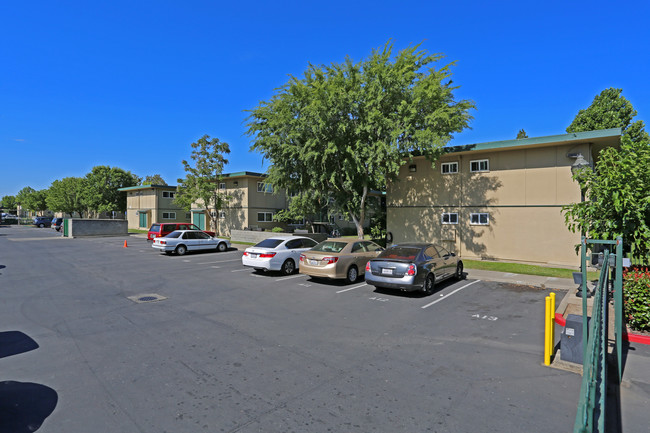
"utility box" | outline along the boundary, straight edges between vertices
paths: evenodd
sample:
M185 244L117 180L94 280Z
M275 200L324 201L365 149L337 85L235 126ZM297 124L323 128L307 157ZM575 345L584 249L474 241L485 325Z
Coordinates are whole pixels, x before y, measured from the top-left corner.
M561 357L562 361L572 362L579 364L583 363L583 320L582 316L573 314L567 315L565 327L561 334ZM588 317L588 323L591 318Z

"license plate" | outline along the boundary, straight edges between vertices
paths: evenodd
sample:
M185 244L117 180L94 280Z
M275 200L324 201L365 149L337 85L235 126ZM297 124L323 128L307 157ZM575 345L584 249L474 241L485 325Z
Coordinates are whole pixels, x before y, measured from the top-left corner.
M252 258L257 258L258 256L258 254L255 254L251 253L250 256Z
M318 264L318 262L319 261L315 260L308 259L308 264L314 266Z
M393 274L393 270L391 269L383 268L382 270L382 274L387 275L391 275Z

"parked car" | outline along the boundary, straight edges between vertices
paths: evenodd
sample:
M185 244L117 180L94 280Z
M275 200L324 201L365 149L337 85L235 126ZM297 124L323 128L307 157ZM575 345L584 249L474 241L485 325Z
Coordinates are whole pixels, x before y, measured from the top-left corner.
M364 274L366 265L369 259L374 258L384 249L374 242L347 238L332 238L320 243L310 251L301 254L300 259L299 272L310 276L334 279L346 279L348 283L353 283Z
M181 256L189 251L212 250L223 252L227 250L230 246L230 241L225 239L216 238L209 235L203 231L197 230L178 230L172 232L165 236L155 238L153 242L152 247L159 250L162 253L170 254L175 253Z
M453 253L441 246L429 243L402 243L390 247L383 251L378 257L368 261L365 270L366 282L379 288L388 288L406 291L421 291L427 294L433 293L435 284L440 281L453 277L463 279L463 262Z
M215 232L202 230L194 224L188 223L154 223L150 228L147 235L147 240L152 240L157 237L161 237L165 236L174 231L179 230L197 230L202 231L212 237L215 237Z
M51 215L50 217L41 216L37 216L33 218L33 224L41 228L48 227L52 226L51 225L52 219Z
M63 218L53 218L51 222L51 227L57 231L60 231L63 225Z
M295 272L299 266L301 253L309 250L316 246L317 242L310 238L298 236L279 236L268 238L245 250L242 257L242 265L252 267L256 270L273 271L281 271L284 275L289 275Z

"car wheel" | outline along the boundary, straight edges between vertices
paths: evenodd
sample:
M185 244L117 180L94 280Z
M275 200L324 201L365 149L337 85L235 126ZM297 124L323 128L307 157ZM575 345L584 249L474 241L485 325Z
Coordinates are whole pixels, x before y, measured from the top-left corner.
M434 276L431 272L430 274L428 274L425 280L423 287L423 291L426 295L430 295L433 293L435 284L435 280Z
M294 273L296 269L294 261L291 259L287 259L283 264L281 268L281 272L286 275L290 275Z
M463 269L463 263L459 261L457 265L455 276L455 277L457 280L461 280L464 278Z
M179 245L175 250L176 254L177 254L180 256L184 255L187 251L187 250L186 246L182 245Z
M217 249L218 252L225 252L227 248L225 243L222 242L218 244Z
M39 223L39 228L44 228L45 227L43 223L41 223L40 225Z
M353 283L357 281L358 277L359 277L357 268L353 265L348 269L347 274L346 281L349 283Z

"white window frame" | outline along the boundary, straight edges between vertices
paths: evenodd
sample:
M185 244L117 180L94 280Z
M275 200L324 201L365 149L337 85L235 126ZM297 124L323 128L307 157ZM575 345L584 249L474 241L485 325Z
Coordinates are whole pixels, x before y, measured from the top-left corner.
M219 217L220 219L224 219L226 218L226 214L225 211L221 210L219 212Z
M470 213L470 225L489 225L490 221L489 213L485 212L478 212L476 213ZM485 222L481 222L482 216L485 216Z
M448 213L442 213L441 218L441 223L444 225L451 225L458 224L459 213L455 212L450 212ZM455 215L455 220L454 222L453 220L454 218L450 218ZM447 217L447 221L445 221L445 217Z
M257 192L266 193L273 193L273 189L272 185L264 182L257 182Z
M454 174L458 173L458 163L457 161L455 162L451 162L441 163L441 174ZM445 167L449 170L445 172ZM454 170L452 171L451 169L453 166Z
M175 220L176 218L176 212L163 212L162 215L162 219Z
M174 198L176 193L172 191L163 191L162 194L163 198Z
M273 220L273 212L257 212L257 222L272 222ZM260 215L263 215L262 219L260 219Z
M470 172L486 172L490 171L489 164L489 159L483 159L479 160L471 160L470 163ZM477 165L477 169L472 168L475 162ZM484 169L481 167L483 162L485 165Z
M226 189L226 183L219 183L219 189L224 190L222 189Z

